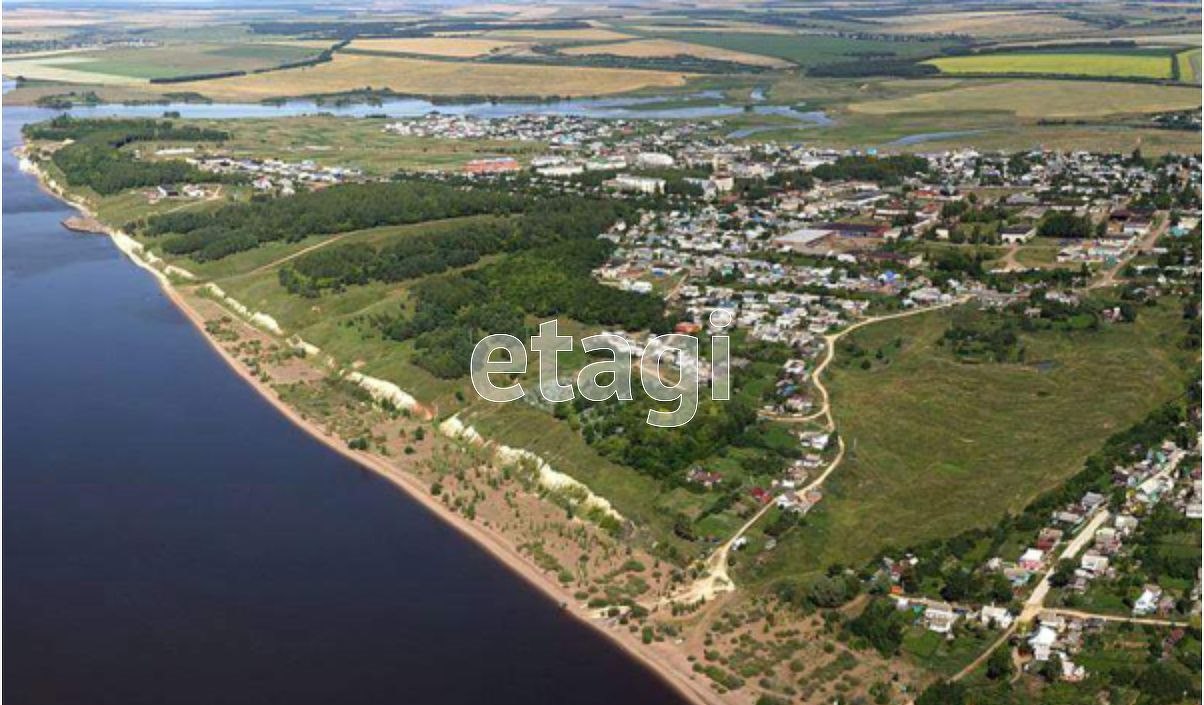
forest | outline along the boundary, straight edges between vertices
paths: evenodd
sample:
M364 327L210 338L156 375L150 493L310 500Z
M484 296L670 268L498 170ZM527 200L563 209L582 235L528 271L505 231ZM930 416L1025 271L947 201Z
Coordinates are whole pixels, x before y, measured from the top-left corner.
M472 349L478 339L489 333L507 333L523 339L529 335L527 316L540 318L565 317L589 324L665 333L670 327L659 298L605 286L595 280L590 272L609 257L614 243L592 238L564 241L527 250L482 267L430 277L415 284L411 292L415 301L414 313L377 317L375 323L386 337L399 341L413 340L418 354L414 363L439 377L452 378L467 375Z
M480 214L505 214L521 210L528 203L523 197L488 189L462 190L446 184L415 179L383 183L346 184L272 200L228 205L213 211L182 211L154 216L138 228L140 233L152 237L165 236L162 247L168 254L187 255L198 261L216 260L237 252L252 249L263 242L283 240L293 242L312 235L332 234L388 225L398 225Z
M298 259L294 265L280 269L280 281L290 292L316 298L323 290L376 281L394 282L442 272L448 269L473 264L485 255L515 252L567 240L591 240L615 223L626 210L621 202L571 197L530 200L521 215L484 222L466 223L450 231L416 234L378 248L362 243L355 243L317 251Z
M920 174L928 174L928 162L925 158L908 155L898 155L885 157L863 156L846 156L838 158L834 163L818 165L812 172L812 176L826 181L837 180L854 180L873 181L883 185L898 185L905 178Z
M132 143L147 141L219 142L229 138L226 132L190 126L178 126L169 121L148 119L81 119L63 115L46 122L25 126L26 138L46 140L75 140L54 152L51 158L71 186L86 186L103 195L110 195L126 189L164 185L185 181L208 181L223 180L216 175L203 172L182 160L141 161L119 148Z

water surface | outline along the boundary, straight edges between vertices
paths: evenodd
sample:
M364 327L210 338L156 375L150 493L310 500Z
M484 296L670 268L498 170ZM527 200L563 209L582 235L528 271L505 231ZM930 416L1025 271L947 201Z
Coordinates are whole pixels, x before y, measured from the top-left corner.
M3 416L4 684L6 701L26 705L304 705L657 704L681 702L667 686L596 633L579 623L415 502L295 428L230 371L144 272L123 259L107 238L69 233L59 223L72 212L18 171L10 149L19 142L19 122L51 114L33 109L5 109L3 129Z

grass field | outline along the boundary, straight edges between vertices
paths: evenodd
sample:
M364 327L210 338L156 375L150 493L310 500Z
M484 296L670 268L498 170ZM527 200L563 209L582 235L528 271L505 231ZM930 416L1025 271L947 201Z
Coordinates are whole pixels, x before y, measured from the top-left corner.
M405 136L383 132L386 119L349 119L323 115L301 117L215 121L210 126L231 132L232 137L222 147L232 155L261 158L276 158L295 162L310 160L321 165L358 167L371 174L387 175L399 170L456 169L471 159L501 156L511 156L524 163L546 149L543 143L493 140L454 140Z
M828 481L826 498L804 527L778 546L764 571L745 571L755 580L810 571L838 562L857 566L888 546L899 547L991 523L1007 511L1017 511L1040 493L1081 469L1083 460L1109 436L1143 417L1150 409L1182 392L1182 381L1193 364L1176 345L1183 326L1176 307L1142 308L1137 323L1108 327L1098 332L1048 332L1024 337L1028 360L1046 364L963 364L936 345L953 314L942 312L869 326L851 337L854 342L871 352L901 337L904 348L866 371L837 359L829 373L836 423L849 449L843 464Z
M1043 52L1020 52L939 58L924 62L940 69L942 73L953 75L1029 74L1038 75L1078 75L1083 76L1161 79L1171 77L1171 58L1164 52L1088 52Z
M1199 47L1181 52L1175 55L1174 59L1177 63L1180 81L1190 83L1201 83L1201 50Z
M1008 11L970 11L951 13L921 13L889 17L874 21L886 32L902 34L964 34L976 37L993 38L1039 34L1044 35L1078 32L1090 28L1087 24L1055 13Z
M761 34L794 35L793 31L786 27L734 21L730 22L698 20L689 24L635 24L628 27L630 31L653 34L689 32L705 32L728 33L733 32Z
M4 72L6 76L24 75L29 78L64 81L118 84L142 82L148 79L170 77L199 73L266 68L312 56L321 50L315 48L272 43L204 44L172 45L143 48L122 48L97 51L64 53L5 62Z
M636 58L659 57L670 57L683 55L707 59L735 62L757 66L782 67L790 65L786 61L761 55L666 39L646 39L634 41L571 47L563 49L562 53L570 55L589 55L604 54Z
M388 53L415 54L461 58L470 58L484 55L519 45L517 42L496 39L472 37L424 37L420 38L403 38L357 39L346 48L354 50Z
M940 42L897 42L873 39L859 39L820 35L791 34L787 35L750 32L672 32L668 38L685 42L710 46L728 50L779 58L806 67L820 64L855 61L859 55L872 55L891 54L898 58L919 58L937 53L944 44Z
M555 96L605 95L652 87L668 87L684 85L687 76L676 72L599 68L480 64L371 56L336 54L333 61L315 66L263 74L170 84L173 91L194 91L218 100L252 100L343 92L370 87L376 89L388 88L396 92L426 95Z
M1200 106L1200 90L1184 87L1106 82L1017 79L1002 81L968 81L936 90L895 98L852 103L847 109L856 112L876 116L910 113L1007 112L1022 118L1073 118L1128 114L1144 114L1163 111L1192 109Z
M523 39L550 42L609 41L631 39L631 35L602 28L584 28L580 29L559 29L555 30L545 29L501 29L484 32L482 36L509 39Z

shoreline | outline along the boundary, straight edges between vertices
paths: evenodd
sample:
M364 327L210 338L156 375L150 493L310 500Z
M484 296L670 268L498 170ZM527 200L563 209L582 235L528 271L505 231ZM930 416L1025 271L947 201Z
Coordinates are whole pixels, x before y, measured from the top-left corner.
M265 401L294 425L341 456L378 475L483 550L513 573L559 606L563 612L607 639L616 647L647 669L692 705L724 705L729 701L708 688L709 681L693 679L693 671L685 671L659 657L634 634L625 630L614 630L598 622L576 605L572 593L553 581L525 558L503 535L484 528L450 510L429 493L419 479L376 454L351 450L339 439L332 437L278 398L273 390L254 376L206 331L204 318L163 273L137 260L116 243L116 231L99 221L87 205L71 198L56 185L47 184L44 171L34 166L22 172L29 174L43 191L77 211L85 218L99 226L93 233L107 237L118 251L140 269L148 270L169 302L184 316L200 336L227 366ZM23 144L13 150L19 158L23 158ZM81 232L60 222L64 230Z

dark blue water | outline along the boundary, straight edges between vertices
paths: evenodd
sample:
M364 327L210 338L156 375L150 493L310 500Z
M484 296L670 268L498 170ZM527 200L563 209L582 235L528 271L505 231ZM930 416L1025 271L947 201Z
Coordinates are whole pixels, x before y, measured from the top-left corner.
M19 140L19 121L37 113L8 109L3 124L3 661L5 701L26 704L315 704L624 704L680 702L668 687L387 483L350 463L293 427L233 374L158 290L151 277L124 260L105 237L71 234L58 224L70 212L18 171L9 151Z

